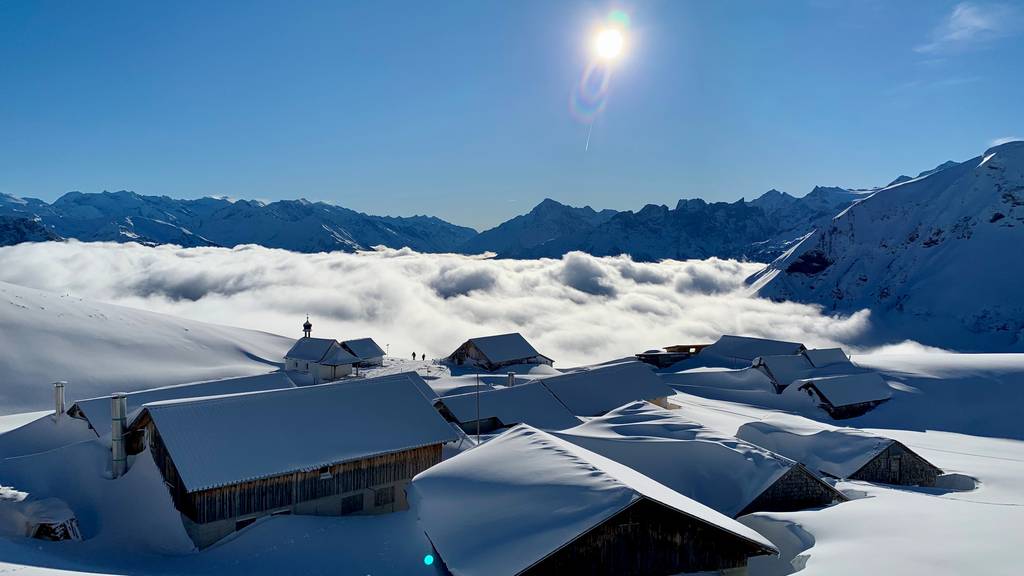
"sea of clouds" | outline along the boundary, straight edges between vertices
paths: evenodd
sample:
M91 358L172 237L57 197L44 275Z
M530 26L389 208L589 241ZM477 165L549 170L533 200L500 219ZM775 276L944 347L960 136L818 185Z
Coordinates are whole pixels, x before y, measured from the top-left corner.
M175 246L69 242L25 244L0 249L0 281L206 321L298 337L307 313L314 324L314 335L341 339L372 336L395 356L425 351L431 358L446 355L468 337L518 330L562 367L611 359L673 344L711 342L725 332L800 341L815 347L855 342L870 326L870 313L864 310L848 316L832 316L813 306L749 297L744 279L763 265L718 259L637 263L626 257L595 257L574 251L560 259L504 260L449 254L423 254L407 250L380 249L374 252L305 254L253 246L183 249Z

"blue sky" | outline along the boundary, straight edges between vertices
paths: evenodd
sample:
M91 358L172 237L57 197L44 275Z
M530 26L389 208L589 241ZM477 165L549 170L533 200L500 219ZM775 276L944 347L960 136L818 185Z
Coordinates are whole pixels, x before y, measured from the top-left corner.
M951 160L977 156L996 139L1023 136L1024 3L859 0L754 1L674 0L628 3L535 0L452 2L101 2L0 1L0 192L52 200L67 191L130 190L181 197L216 195L266 199L307 197L377 214L427 213L479 228L490 227L548 197L572 204L627 209L689 197L731 201L775 187L801 196L815 185L871 186ZM588 125L571 112L570 98L592 57L591 38L613 8L630 14L626 51L614 65L605 107L594 120L589 150L585 150Z

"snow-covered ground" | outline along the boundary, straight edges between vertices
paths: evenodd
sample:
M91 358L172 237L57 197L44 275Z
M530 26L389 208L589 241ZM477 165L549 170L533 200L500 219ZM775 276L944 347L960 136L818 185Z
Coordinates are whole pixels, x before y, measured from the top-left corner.
M48 292L0 282L0 415L52 407L53 381L67 380L66 396L69 404L76 399L88 398L120 391L129 391L188 382L263 373L277 369L293 340L268 333L210 324Z
M947 488L910 488L841 481L836 486L853 500L825 509L786 513L756 513L739 519L771 540L782 552L780 558L756 558L749 567L752 575L803 574L842 575L887 574L1017 574L1024 508L1024 423L1004 415L1022 405L1024 390L1024 355L907 354L855 356L856 363L880 370L899 389L891 402L860 418L842 422L899 440L959 480ZM154 468L136 464L122 480L110 481L102 464L106 449L99 439L87 439L56 450L0 460L1 482L40 497L60 497L77 512L85 540L80 542L48 542L19 538L0 538L0 570L26 574L281 574L441 574L437 566L426 567L422 557L432 551L413 511L373 517L277 517L264 520L203 552L192 551ZM731 436L744 423L788 414L740 379L733 390L688 383L673 398L682 415ZM476 380L473 374L453 376L447 368L428 362L388 358L384 367L371 370L368 376L415 370L441 388ZM47 412L3 417L1 440L23 424L62 433ZM669 383L681 377L664 375Z

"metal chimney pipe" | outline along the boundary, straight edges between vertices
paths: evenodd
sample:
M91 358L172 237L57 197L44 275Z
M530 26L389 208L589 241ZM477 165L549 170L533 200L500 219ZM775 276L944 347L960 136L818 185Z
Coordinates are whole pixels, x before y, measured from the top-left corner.
M511 371L507 373L507 387L511 387L515 385L515 373Z
M111 394L112 433L111 442L112 466L112 477L116 479L125 474L127 470L127 460L124 439L126 424L126 417L127 413L126 404L126 394L122 392Z
M53 383L54 385L54 401L55 409L54 418L59 421L65 411L65 387L68 382L62 381L57 381Z

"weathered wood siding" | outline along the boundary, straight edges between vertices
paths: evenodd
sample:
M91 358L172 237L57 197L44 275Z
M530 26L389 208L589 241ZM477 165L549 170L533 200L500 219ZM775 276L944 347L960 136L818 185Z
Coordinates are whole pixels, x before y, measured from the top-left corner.
M893 441L888 447L850 477L851 479L891 484L903 485L934 486L938 475L942 473L941 470L900 443Z
M417 474L441 461L441 448L439 444L337 464L317 470L292 472L272 477L189 493L180 479L172 458L166 449L155 426L150 421L147 428L151 453L168 486L177 509L192 521L201 524L272 511L304 502L366 489L374 489L409 480ZM336 514L343 514L340 504ZM259 458L258 452L252 456Z
M740 516L760 511L786 512L827 506L838 501L847 501L846 497L821 480L817 478L801 465L795 465L777 480L736 516Z
M675 574L719 570L743 567L751 556L767 553L758 545L728 533L716 527L646 499L640 499L632 505L521 573L530 576L561 576L567 574L577 574L619 576L665 576Z

